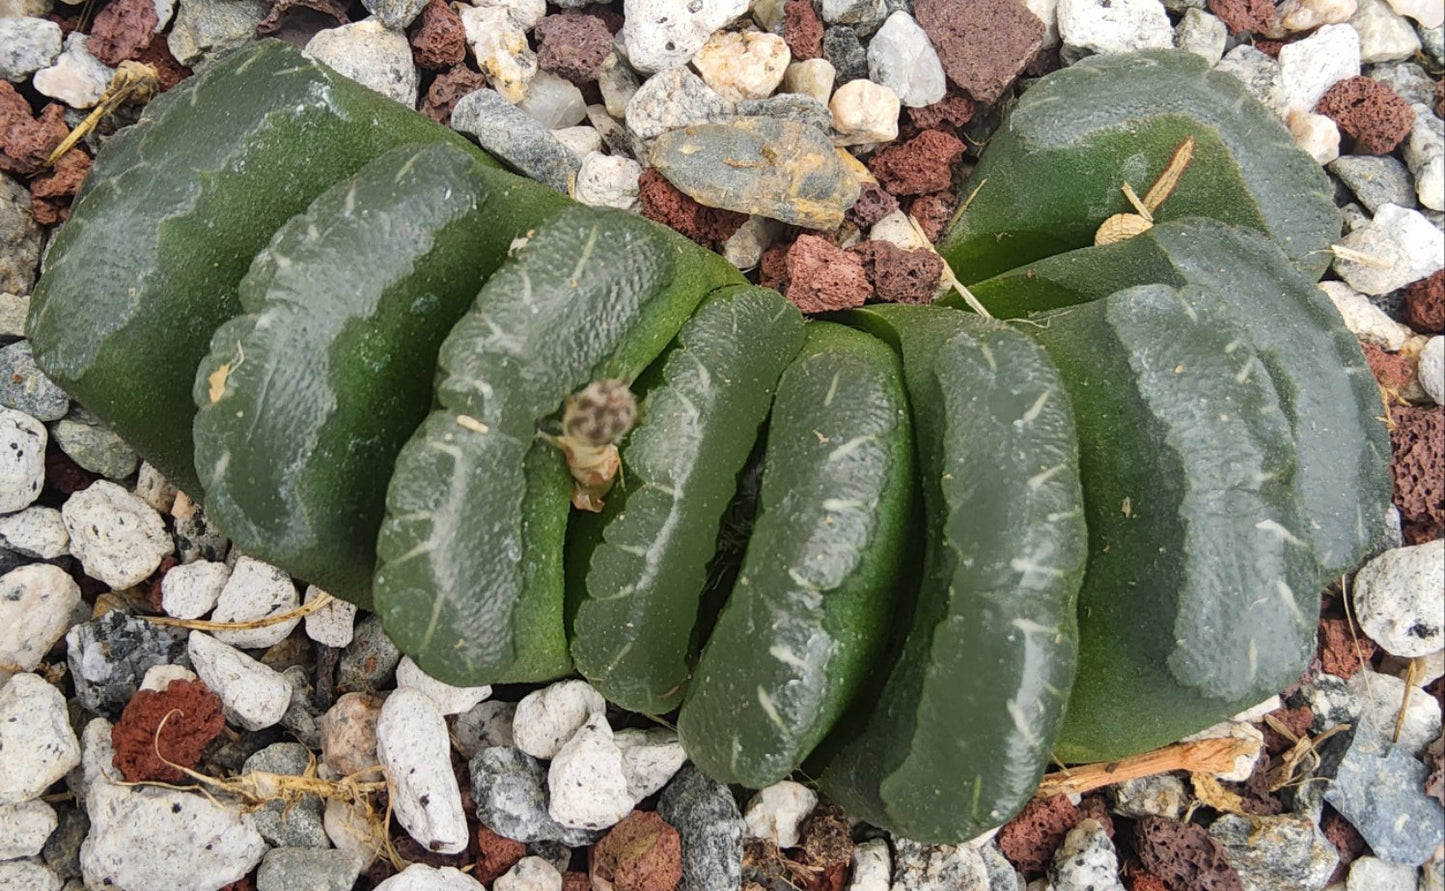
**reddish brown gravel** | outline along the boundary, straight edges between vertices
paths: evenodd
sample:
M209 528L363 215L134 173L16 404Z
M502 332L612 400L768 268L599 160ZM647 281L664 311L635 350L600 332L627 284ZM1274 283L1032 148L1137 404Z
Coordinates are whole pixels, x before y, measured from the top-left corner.
M1389 86L1369 77L1357 76L1338 82L1326 92L1317 105L1316 110L1335 121L1342 134L1353 140L1356 152L1379 155L1391 153L1409 133L1416 119L1413 107Z
M937 130L927 130L904 142L893 144L877 152L867 165L884 189L896 196L909 196L937 192L948 189L951 183L953 166L963 155L965 148L964 143L953 135Z
M1150 815L1138 821L1134 829L1135 850L1144 869L1158 877L1170 888L1187 888L1193 891L1243 891L1241 880L1229 863L1223 850L1208 834L1203 826Z
M540 68L580 85L596 80L601 67L612 47L612 34L601 19L591 15L562 13L546 16L536 26L535 33L538 40L538 63Z
M139 52L149 46L155 36L154 31L158 18L153 0L111 0L96 15L86 47L93 56L106 65L114 67L124 60L135 59Z
M878 299L888 302L923 304L932 303L944 266L942 258L933 251L924 248L905 250L889 242L869 240L848 250L859 258Z
M682 878L681 850L680 839L675 829L654 812L634 811L617 824L590 851L590 869L596 885L597 878L609 882L615 891L673 891Z
M480 852L472 876L478 881L488 885L507 872L528 854L525 844L499 835L484 825L479 825L476 832L476 843Z
M1208 5L1209 11L1223 21L1231 34L1236 35L1247 33L1267 33L1273 29L1276 18L1275 4L1269 0L1209 0Z
M1045 27L1042 21L1017 0L974 0L966 4L951 0L917 0L915 11L917 21L927 34L938 54L948 78L979 102L992 103L997 101L1041 48Z
M70 132L64 121L64 107L57 103L47 104L38 116L33 116L29 104L9 82L0 80L0 171L27 176L39 171L50 154Z
M1411 284L1406 292L1404 309L1407 322L1417 331L1427 334L1445 334L1445 270L1438 270L1429 277Z
M185 780L187 775L163 762L155 750L168 761L191 769L198 763L205 748L226 726L220 700L202 681L172 680L164 691L140 690L131 698L111 732L114 765L128 782L153 781L177 783Z
M1082 819L1077 809L1064 794L1046 798L1033 798L1014 819L1002 827L996 837L996 843L1003 854L1027 879L1043 875L1053 855L1068 833Z
M656 168L647 168L639 179L639 201L644 216L671 228L700 245L709 246L719 244L735 233L747 219L746 215L737 212L703 206L676 188Z
M1400 511L1405 539L1408 544L1419 544L1438 538L1445 529L1445 469L1441 465L1445 455L1445 407L1437 406L1430 408L1409 406L1392 408L1391 416L1395 428L1391 431L1392 457L1391 469L1395 485L1394 503Z
M445 70L458 65L465 60L467 47L464 27L460 17L445 0L429 0L414 25L409 38L415 63L420 67L429 70Z
M823 56L822 43L825 27L811 0L787 0L784 6L784 22L783 37L794 61L812 60Z
M68 218L72 201L92 167L92 158L77 147L59 158L53 168L33 178L29 184L32 197L32 215L37 223L44 225L58 224Z
M782 289L786 297L805 313L820 313L862 306L873 292L867 275L858 256L839 248L825 238L804 233L787 249L784 259L785 280Z
M463 65L459 65L439 75L431 84L422 102L419 110L427 116L443 124L448 123L456 104L465 96L486 86L487 81L484 75Z

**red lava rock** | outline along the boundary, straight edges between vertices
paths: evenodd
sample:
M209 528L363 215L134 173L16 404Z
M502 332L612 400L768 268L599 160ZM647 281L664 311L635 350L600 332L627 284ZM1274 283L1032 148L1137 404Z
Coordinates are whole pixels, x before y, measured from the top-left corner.
M996 102L1041 48L1045 29L1043 22L1017 0L973 0L967 4L953 0L916 0L915 17L930 39L949 78L976 100L987 104Z
M48 156L70 132L64 121L64 107L57 103L47 104L38 117L32 115L29 104L9 82L0 80L0 171L13 174L28 175L39 172Z
M1353 636L1348 622L1344 618L1326 617L1319 621L1319 650L1322 669L1327 673L1348 679L1368 662L1376 651L1375 643L1356 628Z
M1281 724L1293 734L1295 738L1303 738L1309 733L1313 720L1313 711L1308 705L1303 705L1296 707L1282 707L1271 712L1268 716ZM1266 750L1271 757L1278 757L1293 747L1294 741L1278 731L1268 722L1261 722L1260 727L1264 735Z
M87 488L97 477L79 466L51 442L45 453L45 475L46 485L65 495L69 495Z
M279 31L286 23L281 21L295 11L299 14L307 10L324 18L334 20L335 24L340 25L349 23L349 17L346 11L346 4L340 0L272 0L273 4L268 14L256 27L257 34L268 35Z
M1272 0L1209 0L1208 5L1210 12L1223 21L1231 34L1236 35L1251 32L1265 33L1273 30L1276 19L1276 9Z
M938 192L917 197L907 205L908 214L914 219L931 242L937 242L942 235L955 209L955 197L949 192Z
M1002 854L1027 878L1038 877L1044 873L1054 853L1067 834L1081 819L1079 812L1065 795L1057 795L1046 799L1036 798L1029 801L1018 815L1000 829L995 840Z
M1427 334L1445 334L1445 270L1438 270L1430 276L1411 284L1406 291L1404 309L1406 320L1415 330Z
M867 166L887 191L896 196L924 194L946 190L951 185L952 167L964 154L965 144L953 135L937 130L926 130L908 141L891 145L876 153Z
M1390 390L1399 391L1417 378L1417 366L1398 353L1391 353L1372 343L1364 343L1362 347L1369 366L1379 385Z
M1133 877L1131 891L1172 891L1160 878L1148 872L1136 872Z
M1408 406L1392 408L1391 415L1395 426L1391 432L1392 448L1391 468L1395 486L1394 502L1401 513L1406 543L1419 544L1439 537L1445 525L1445 467L1441 466L1445 451L1445 407L1424 408Z
M825 27L811 0L788 0L784 5L784 24L782 36L790 51L793 61L801 61L819 58L823 56L822 43Z
M112 728L113 764L128 782L147 780L176 783L186 779L186 775L163 762L156 754L156 748L167 761L189 768L197 764L205 747L226 727L220 699L201 681L172 680L163 692L139 689L125 706L118 722Z
M458 65L450 70L442 73L433 81L421 103L420 111L432 119L444 124L449 123L452 112L458 101L465 96L486 86L487 81L484 75L463 65Z
M590 871L595 883L598 878L610 882L615 891L673 891L682 878L680 839L675 829L654 812L634 811L617 824L590 851Z
M1370 853L1368 845L1356 829L1329 804L1325 804L1320 819L1321 832L1337 851L1339 859L1329 883L1342 882L1348 873L1350 865L1357 859Z
M938 102L928 106L908 108L907 113L910 120L920 131L937 130L954 133L973 118L976 104L968 96L951 92Z
M236 881L222 887L217 891L256 891L256 887L252 875L247 875Z
M480 851L472 876L478 881L488 885L508 871L527 855L527 849L525 844L499 835L484 825L479 825L476 832L477 845Z
M845 220L861 229L870 227L879 220L898 209L898 200L879 185L872 183L861 183L858 201L845 213Z
M1317 104L1316 111L1334 120L1343 134L1353 139L1359 152L1377 155L1389 154L1408 135L1417 117L1409 103L1387 85L1366 76L1356 76L1338 82L1327 91Z
M803 234L788 248L785 259L786 279L785 295L804 313L819 313L862 306L872 293L867 274L858 257L839 248L826 239L815 235Z
M358 692L351 692L342 695L322 717L320 728L322 755L323 762L342 775L350 775L378 764L376 753L376 724L382 704L382 699Z
M539 42L537 51L539 67L580 85L596 80L600 69L613 45L612 34L601 19L592 15L560 13L546 16L536 26L535 33Z
M590 877L587 874L579 872L565 872L563 876L562 891L591 891L592 886Z
M1277 59L1282 48L1287 45L1287 41L1279 40L1261 39L1257 39L1254 43L1255 48L1265 55Z
M146 604L156 613L163 613L163 598L162 585L165 575L180 562L173 554L163 558L158 568L144 584L143 590Z
M1115 835L1113 816L1103 792L1099 791L1084 795L1076 807L1080 819L1092 819L1099 823L1108 838L1112 840Z
M803 881L804 891L841 891L849 873L854 846L848 817L842 808L830 802L824 802L817 806L800 827L801 869L796 871Z
M92 166L92 160L84 151L73 149L60 158L50 170L33 178L29 184L32 197L32 215L36 222L45 225L52 225L62 222L68 217L71 203Z
M445 0L429 0L418 18L409 38L413 51L413 59L419 67L430 70L445 70L465 61L467 47L464 26L459 16Z
M769 246L764 252L759 262L759 284L764 287L781 291L786 288L787 281L786 256L792 242L778 241Z
M703 206L676 188L657 169L649 167L639 179L639 202L644 216L672 228L700 245L707 246L724 241L735 233L747 219L746 215L737 212Z
M1135 823L1135 850L1144 869L1160 878L1171 889L1189 888L1193 891L1243 891L1241 879L1229 864L1224 851L1207 833L1203 826L1150 815Z
M859 244L848 251L859 258L878 299L889 302L927 304L932 302L944 265L941 257L932 251L921 248L908 251L886 241L870 240Z
M110 0L95 17L87 46L90 53L106 65L114 67L122 61L136 58L136 54L151 43L158 20L153 0Z
M154 35L150 43L133 57L135 61L150 65L156 69L159 80L159 85L162 92L169 90L191 75L191 69L179 63L169 49L166 35Z

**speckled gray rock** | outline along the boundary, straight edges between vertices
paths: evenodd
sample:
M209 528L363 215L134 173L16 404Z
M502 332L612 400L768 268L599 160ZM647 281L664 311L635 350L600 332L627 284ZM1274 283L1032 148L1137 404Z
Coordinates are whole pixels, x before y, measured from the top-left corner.
M1370 222L1346 234L1340 242L1343 246L1372 258L1372 262L1357 262L1336 257L1332 266L1340 277L1354 289L1368 295L1382 295L1430 275L1445 263L1445 235L1417 211L1386 203L1377 211Z
M0 513L23 510L38 498L44 486L44 455L48 438L47 430L38 420L23 412L0 406Z
M461 755L469 760L484 748L514 745L512 724L517 704L498 700L487 700L476 705L464 713L449 718L449 723L456 748Z
M69 408L70 402L68 395L39 369L34 360L30 342L20 341L0 349L0 405L22 412L40 421L53 421L64 417Z
M1026 883L1023 877L1002 854L996 844L990 843L977 848L983 860L989 881L989 891L1024 891Z
M1425 544L1389 550L1372 559L1357 573L1352 592L1356 615L1364 632L1373 640L1393 655L1406 658L1428 655L1445 647L1445 540L1438 539Z
M162 608L168 616L184 619L197 619L209 613L215 606L220 593L230 576L230 569L224 563L204 560L198 560L191 563L175 566L166 573L161 582Z
M13 677L0 688L0 806L35 799L80 762L80 747L70 723L65 701L59 690L36 674L22 673Z
M329 66L345 76L410 108L416 108L419 85L419 73L413 61L410 43L403 32L389 29L373 18L321 31L306 44L305 54Z
M62 879L79 879L82 874L80 863L80 848L89 831L90 822L84 808L73 802L58 802L55 808L58 824L56 828L47 839L41 853L41 859Z
M1344 155L1327 165L1329 170L1337 176L1372 214L1384 204L1395 204L1407 207L1416 207L1416 196L1413 181L1405 165L1393 156Z
M154 666L185 661L186 641L183 632L150 623L119 610L112 610L97 618L72 627L66 635L67 661L79 703L90 712L115 719L139 687L147 671Z
M414 689L404 687L391 694L382 707L376 726L377 759L388 772L393 792L391 806L400 825L418 842L430 851L449 854L462 852L467 846L469 834L456 777L452 772L449 739L444 718L428 696Z
M1423 757L1429 744L1440 735L1442 724L1440 707L1432 697L1414 692L1405 704L1401 721L1401 703L1405 702L1406 683L1400 678L1392 675L1363 670L1354 674L1347 683L1356 709L1355 723L1357 731L1371 733L1381 742L1392 742L1406 752L1418 757ZM1398 740L1395 733L1397 722L1399 726Z
M1390 861L1418 866L1426 861L1445 838L1445 810L1439 801L1424 794L1423 789L1430 768L1400 747L1393 745L1381 734L1356 729L1351 736L1340 734L1338 746L1349 746L1334 771L1334 780L1325 791L1324 799L1358 830L1377 856Z
M1229 862L1238 874L1245 891L1272 891L1280 888L1323 889L1338 862L1338 853L1310 817L1298 814L1285 814L1274 816L1245 816L1225 814L1208 827L1209 836L1223 847Z
M1228 44L1228 29L1220 19L1201 9L1188 9L1184 13L1175 29L1175 42L1179 49L1191 52L1203 58L1212 66L1219 62Z
M92 414L77 406L72 408L68 415L51 425L51 434L57 446L82 468L113 480L123 480L135 472L139 463L138 455L123 439Z
M81 600L80 588L67 572L55 566L41 563L20 567L0 576L0 664L7 667L1 671L29 671L35 669L53 645L64 635Z
M25 321L29 313L30 299L29 295L19 295L0 290L0 341L7 342L24 336ZM4 248L0 246L0 277L7 275L4 255ZM0 175L0 191L8 187L9 179ZM7 205L0 202L0 216L5 216ZM5 243L4 237L0 235L0 245Z
M894 838L895 853L892 891L989 891L989 873L977 849L967 844L945 845L926 845L902 838Z
M163 558L174 551L174 543L155 510L125 489L107 480L97 480L91 486L70 496L60 510L70 537L70 551L81 563L88 575L118 589L136 585L148 578L159 566Z
M1421 204L1433 211L1445 210L1445 123L1432 112L1433 105L1417 104L1413 107L1416 113L1416 120L1406 141L1403 153L1404 160L1415 179L1417 196Z
M57 24L43 18L26 16L11 18L0 18L0 77L15 83L23 82L36 71L52 64L61 51L63 39L61 30Z
M252 813L253 824L270 845L281 848L328 847L329 843L322 824L324 802L317 796L307 794L295 803L272 801ZM245 760L242 773L263 772L295 776L304 775L311 761L308 751L302 744L291 742L279 742L260 750Z
M324 712L317 705L314 698L314 667L310 665L292 665L280 673L291 685L291 695L288 707L279 724L301 743L310 749L317 750L321 748L320 722Z
M1270 109L1278 111L1282 100L1282 77L1278 60L1249 45L1239 45L1228 51L1214 69L1229 74L1239 80L1249 93Z
M355 626L353 640L344 650L338 663L337 674L337 687L340 692L370 692L385 688L390 684L402 654L386 634L379 617L374 614L366 614Z
M359 872L356 862L348 853L335 849L282 847L267 851L256 874L256 891L294 891L299 888L311 891L351 891Z
M1429 28L1419 27L1417 31L1423 51L1432 58L1437 66L1445 64L1445 25Z
M1049 875L1055 891L1124 891L1118 872L1118 857L1112 842L1100 823L1091 817L1080 821L1067 835L1052 857L1049 868Z
M363 5L371 13L378 23L391 30L403 31L412 24L426 5L426 0L363 0Z
M1159 816L1171 819L1178 819L1190 797L1179 777L1169 774L1160 775L1128 780L1109 788L1109 794L1114 812L1123 816L1137 819L1149 816Z
M622 754L624 772L627 778L627 793L635 801L640 801L662 789L672 778L687 760L687 755L675 731L661 726L647 729L624 729L614 732L613 741Z
M6 174L0 174L0 291L18 295L29 294L36 277L41 247L41 228L34 220L30 212L30 194L27 188Z
M698 125L664 134L657 139L650 161L672 184L703 205L763 216L806 228L828 230L842 224L844 214L858 199L859 185L855 174L843 163L828 136L813 126L772 118L749 117L716 124Z
M270 5L263 0L181 0L167 43L172 53L182 65L193 65L205 57L214 56L254 38L256 26L266 17Z
M763 99L743 101L737 104L736 112L739 116L775 118L813 126L826 134L832 125L833 114L826 104L811 96L798 93L784 93Z
M1412 104L1428 104L1433 101L1434 81L1420 66L1412 62L1399 62L1372 65L1367 76L1391 87L1403 98Z
M647 79L637 90L628 102L625 115L626 124L635 136L645 140L654 138L669 130L723 120L735 113L735 106L711 88L687 67L675 67L658 73Z
M580 162L548 129L530 115L515 106L494 90L483 89L472 92L460 100L453 111L451 122L453 129L474 137L483 148L520 172L565 193L574 179Z
M1417 870L1410 865L1392 863L1373 856L1364 856L1354 861L1350 866L1346 887L1347 891L1394 891L1413 888L1416 881Z
M884 19L888 11L885 0L822 0L819 11L822 19L827 23L852 26L863 34L872 33Z
M226 559L229 549L229 541L224 534L210 523L202 507L193 504L189 512L174 517L174 538L176 543L177 555L183 564L198 560L221 561Z
M915 107L927 106L943 99L947 88L943 67L926 33L908 13L900 11L891 14L870 40L866 55L868 62L870 79L893 89L904 106Z
M546 786L546 769L533 757L512 746L494 746L480 749L470 761L472 793L478 819L498 834L521 842L558 841L573 847L586 846L598 839L601 834L563 827L549 816Z
M0 515L0 546L35 560L53 560L68 553L69 536L59 510L37 505L33 505L15 513Z
M681 841L683 878L677 891L736 891L741 885L744 824L739 808L727 786L713 781L692 765L685 765L662 792L657 805L657 814L677 830Z
M835 84L841 85L853 80L868 78L868 60L866 51L856 32L852 28L845 26L832 26L825 30L822 45L824 57L835 68Z
M641 72L648 73L686 64L704 44L712 33L747 12L749 5L748 0L690 0L686 4L673 0L624 0L625 21L620 37L632 67Z
M0 861L0 889L20 891L62 891L63 880L43 863L30 859Z

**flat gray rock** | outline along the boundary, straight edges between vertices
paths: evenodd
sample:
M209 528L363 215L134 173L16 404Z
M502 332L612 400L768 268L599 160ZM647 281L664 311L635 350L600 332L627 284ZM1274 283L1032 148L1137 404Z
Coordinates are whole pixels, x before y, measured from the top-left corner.
M468 94L457 103L451 118L452 129L474 137L482 148L505 162L521 173L565 193L580 167L580 160L535 118L513 105L495 90L483 89Z
M1330 163L1328 167L1372 214L1385 204L1395 204L1407 207L1416 207L1416 197L1414 183L1405 164L1392 156L1383 156L1345 155Z

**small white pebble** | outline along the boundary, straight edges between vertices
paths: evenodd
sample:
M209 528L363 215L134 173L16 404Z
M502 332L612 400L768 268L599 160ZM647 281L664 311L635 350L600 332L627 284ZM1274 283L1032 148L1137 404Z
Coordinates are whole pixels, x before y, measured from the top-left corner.
M44 457L49 434L41 422L22 412L0 405L0 462L0 513L10 513L27 507L39 497L44 484Z
M12 804L37 798L51 785L80 763L81 749L71 726L65 699L58 689L36 674L22 673L14 676L0 688L0 805Z
M920 107L930 105L943 99L947 88L944 70L930 39L918 23L905 11L900 9L892 13L869 41L867 55L870 80L893 89L903 106Z
M1348 22L1358 7L1357 0L1286 0L1280 8L1281 25L1289 32L1305 32L1326 24L1338 24Z
M744 817L748 837L774 841L781 848L795 847L799 842L799 828L803 820L811 813L818 803L817 792L799 783L785 780L760 790L748 804Z
M750 0L691 0L683 4L675 0L627 0L620 39L633 68L646 74L686 64L714 32L746 13Z
M1435 404L1445 404L1445 337L1436 334L1428 339L1418 358L1418 374L1420 385Z
M842 146L876 142L890 142L898 137L898 119L901 103L897 95L887 87L865 79L856 79L837 88L829 104L837 134L834 141Z
M469 833L458 786L450 761L450 743L444 718L431 699L416 689L402 688L391 694L383 705L376 726L377 756L393 782L394 795L392 805L398 821L414 839L430 851L446 854L459 853L467 847Z
M358 805L339 799L327 799L323 816L323 828L336 849L348 854L359 866L359 870L366 870L380 853L380 843L367 816Z
M599 712L592 715L567 741L554 757L548 769L549 815L565 827L583 829L604 829L613 825L631 812L636 803L629 793L627 776L623 758L604 715Z
M420 80L407 37L403 32L390 30L374 19L368 19L321 30L304 46L306 55L331 67L341 74L410 108L416 108Z
M428 696L443 716L463 713L489 697L492 691L490 686L459 687L444 683L425 673L410 656L402 656L396 670L397 689L414 689Z
M1309 37L1285 45L1278 54L1281 82L1281 96L1284 109L1312 112L1320 99L1335 83L1360 74L1361 58L1359 34L1347 24L1324 25Z
M174 664L161 664L153 666L147 670L140 685L139 689L163 693L172 681L194 681L198 677L194 672L182 665Z
M526 93L518 106L549 130L572 127L586 119L586 103L579 88L567 80L551 72L539 70L531 80Z
M38 855L48 838L59 824L53 807L44 801L36 799L7 805L0 805L0 861Z
M1445 266L1445 235L1418 211L1392 204L1384 204L1378 208L1372 220L1356 228L1341 239L1340 246L1370 258L1364 261L1336 257L1332 268L1354 289L1368 295L1383 295L1426 277Z
M177 490L160 472L147 462L142 461L140 465L134 493L162 515L169 513L175 502Z
M525 96L529 85L538 72L537 54L529 48L525 30L505 8L489 6L463 6L459 12L468 42L481 70L487 77L489 84L513 104L519 103Z
M765 32L745 31L719 31L711 36L691 61L706 83L726 99L734 102L768 97L777 89L791 60L791 54L782 37Z
M273 726L281 720L290 705L292 685L283 675L237 649L199 631L191 631L188 640L188 651L197 675L221 699L227 718L247 730L255 731Z
M314 641L323 645L338 648L347 646L352 641L354 634L354 623L357 607L353 604L334 597L331 602L317 610L306 615L304 619L305 633ZM323 591L313 585L309 585L305 593L303 603L310 603Z
M1389 550L1369 561L1356 575L1352 591L1355 613L1363 631L1388 652L1396 656L1410 658L1427 655L1445 648L1445 540L1438 539L1424 544Z
M1440 27L1445 21L1445 10L1439 0L1389 0L1390 6L1401 15L1415 19L1423 28L1430 29Z
M594 152L584 157L576 178L573 197L582 204L600 207L612 207L628 210L638 209L639 181L643 171L642 166L632 159Z
M891 887L892 860L887 840L880 838L876 838L860 843L854 848L852 856L852 877L846 891L888 891Z
M0 667L0 672L31 671L37 667L48 652L70 627L72 616L81 601L81 591L70 575L58 567L48 564L39 563L21 566L0 577Z
M513 724L513 734L517 747L528 754L543 760L553 758L577 730L583 726L591 717L605 713L606 703L602 696L586 682L581 680L569 680L556 683L527 695L518 704Z
M809 96L825 104L829 102L836 77L836 68L824 58L818 58L791 63L785 72L782 84L783 91Z
M626 729L618 731L613 735L613 741L622 754L629 796L637 802L662 789L687 760L687 755L675 731L664 728Z
M403 871L394 875L377 885L374 891L486 891L485 887L469 875L451 867L434 868L421 863L413 863Z
M1340 132L1334 120L1324 115L1296 110L1288 112L1287 126L1297 146L1308 154L1321 166L1337 159L1340 154Z
M553 136L576 157L580 160L584 159L593 152L600 152L603 147L602 137L599 131L590 125L577 125L553 130Z
M1398 352L1410 337L1410 329L1392 319L1383 310L1371 303L1369 299L1342 282L1327 281L1319 283L1318 287L1325 292L1339 312L1347 329L1363 342L1374 344L1389 352Z
M60 512L53 508L33 505L16 513L0 516L0 545L23 555L41 560L52 560L69 553L69 535Z
M70 552L81 562L86 574L116 589L126 588L141 583L154 572L163 558L174 551L174 542L156 511L129 491L107 480L98 480L84 490L72 494L60 509L70 538Z
M162 608L167 615L179 619L198 619L214 609L218 598L231 574L231 569L221 562L199 560L194 562L173 567L162 579Z
M211 619L217 622L245 623L296 610L300 602L296 587L285 570L243 555L235 563L228 578L219 595ZM270 647L287 637L300 622L300 618L292 618L281 622L251 629L215 631L213 637L231 646L250 649Z
M88 36L76 30L67 37L63 51L51 66L35 71L32 83L37 92L77 109L90 108L99 102L114 75L114 70L97 60L88 50Z
M507 873L496 879L493 885L493 891L560 891L563 887L563 876L553 864L539 856L527 856L516 863Z

